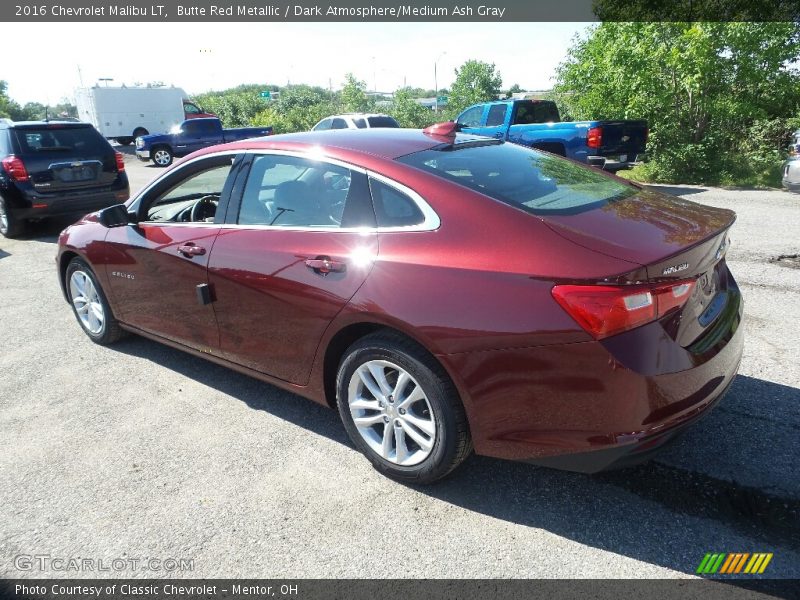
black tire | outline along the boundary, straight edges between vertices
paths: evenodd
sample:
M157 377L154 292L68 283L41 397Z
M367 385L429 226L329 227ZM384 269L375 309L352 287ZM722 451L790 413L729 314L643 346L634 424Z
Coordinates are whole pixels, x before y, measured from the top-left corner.
M117 143L123 146L127 146L131 144L133 142L134 138L130 137L119 137L121 138L116 138Z
M4 198L0 197L0 234L9 239L20 236L25 231L26 222L17 218L8 208L8 207Z
M105 294L90 266L83 260L79 258L74 258L67 267L65 275L65 286L72 310L79 324L88 337L94 342L101 345L109 345L126 336L127 332L122 329L114 316ZM104 316L102 325L98 331L92 331L84 322L79 314L74 301L71 285L73 274L80 272L90 280L97 294Z
M139 127L133 131L133 140L137 137L148 135L150 133L145 128Z
M156 166L164 168L172 164L174 157L171 149L166 146L156 146L151 151L151 159Z
M462 463L472 451L472 446L466 414L455 387L441 366L431 355L415 342L396 334L379 332L364 337L348 348L339 366L336 385L338 409L345 428L351 440L379 472L393 479L407 483L430 484L448 475ZM425 411L430 410L435 424L435 433L429 454L417 464L404 466L383 457L371 447L355 425L349 402L351 379L356 380L358 369L371 361L384 361L400 367L410 375L414 383L420 387L425 397L423 402ZM394 425L390 420L388 425L379 422L372 426L376 438L385 435L385 427ZM407 434L403 434L406 443L417 447L417 451L424 452ZM387 366L387 372L391 375L392 368ZM392 396L386 396L389 402L393 402ZM393 428L389 435L396 435Z

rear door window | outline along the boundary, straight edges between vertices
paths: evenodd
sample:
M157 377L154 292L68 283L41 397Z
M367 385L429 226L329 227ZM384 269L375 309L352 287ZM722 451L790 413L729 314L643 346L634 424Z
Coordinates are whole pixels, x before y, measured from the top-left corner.
M347 124L345 120L340 118L336 118L332 120L331 129L346 129L348 128Z
M360 129L367 128L367 123L365 119L363 118L353 118L353 123L355 124L356 128Z
M500 126L504 124L507 107L507 105L501 104L498 104L490 106L487 118L486 126L491 127Z
M314 161L301 157L265 154L254 158L243 193L237 223L241 225L264 225L277 227L334 229L356 227L372 227L375 223L365 176L345 167L321 161Z
M424 216L420 209L414 201L401 191L376 179L370 178L369 183L372 196L378 227L403 227L421 224L424 220Z

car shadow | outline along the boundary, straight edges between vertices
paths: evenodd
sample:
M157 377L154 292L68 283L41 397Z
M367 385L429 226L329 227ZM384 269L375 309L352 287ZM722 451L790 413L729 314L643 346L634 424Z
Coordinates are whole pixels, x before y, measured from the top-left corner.
M63 229L76 222L81 217L52 217L37 221L27 223L24 232L17 239L24 241L34 241L48 243L57 243L59 234Z
M646 187L653 190L677 196L685 196L704 192L708 191L708 188L693 186L663 185L647 185Z
M754 378L739 375L720 406L664 452L664 456L640 466L594 475L572 473L473 455L453 475L433 486L408 486L438 500L506 522L541 529L577 542L681 572L693 573L706 551L776 551L772 569L783 577L800 577L800 566L780 562L778 546L800 551L800 492L795 496L800 457L796 451L800 390ZM246 403L251 408L264 411L339 443L353 448L335 412L296 395L164 345L135 336L112 347L127 354L152 361ZM788 476L792 490L764 489L766 483L751 488L728 477L726 470L742 460L768 472L778 460ZM773 443L786 439L789 444L778 457ZM775 420L760 418L760 414L775 416Z
M0 259L10 256L11 256L11 254L1 249L0 250Z

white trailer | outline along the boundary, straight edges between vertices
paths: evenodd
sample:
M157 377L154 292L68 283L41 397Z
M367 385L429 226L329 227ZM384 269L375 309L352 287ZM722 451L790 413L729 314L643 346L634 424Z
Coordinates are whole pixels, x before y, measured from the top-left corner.
M124 145L130 144L135 138L141 135L166 133L174 126L185 120L187 112L195 112L199 110L192 104L187 102L186 110L184 104L188 97L183 89L174 87L114 87L97 86L89 88L80 88L76 90L76 102L79 120L92 123L105 138L115 140Z

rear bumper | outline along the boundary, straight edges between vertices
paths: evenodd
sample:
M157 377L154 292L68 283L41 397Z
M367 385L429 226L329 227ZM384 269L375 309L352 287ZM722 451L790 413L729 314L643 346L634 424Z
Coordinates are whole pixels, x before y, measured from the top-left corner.
M85 214L117 204L125 202L130 196L127 179L123 187L106 188L101 191L92 191L74 192L59 194L28 194L20 206L10 208L16 217L22 219L35 219L53 216Z
M653 323L607 340L441 356L442 361L451 373L465 403L476 452L484 455L582 472L593 472L643 461L708 412L720 401L736 376L743 351L742 306L740 297L727 335L702 354L691 354L666 335L660 323ZM682 352L687 355L682 365L674 356Z

